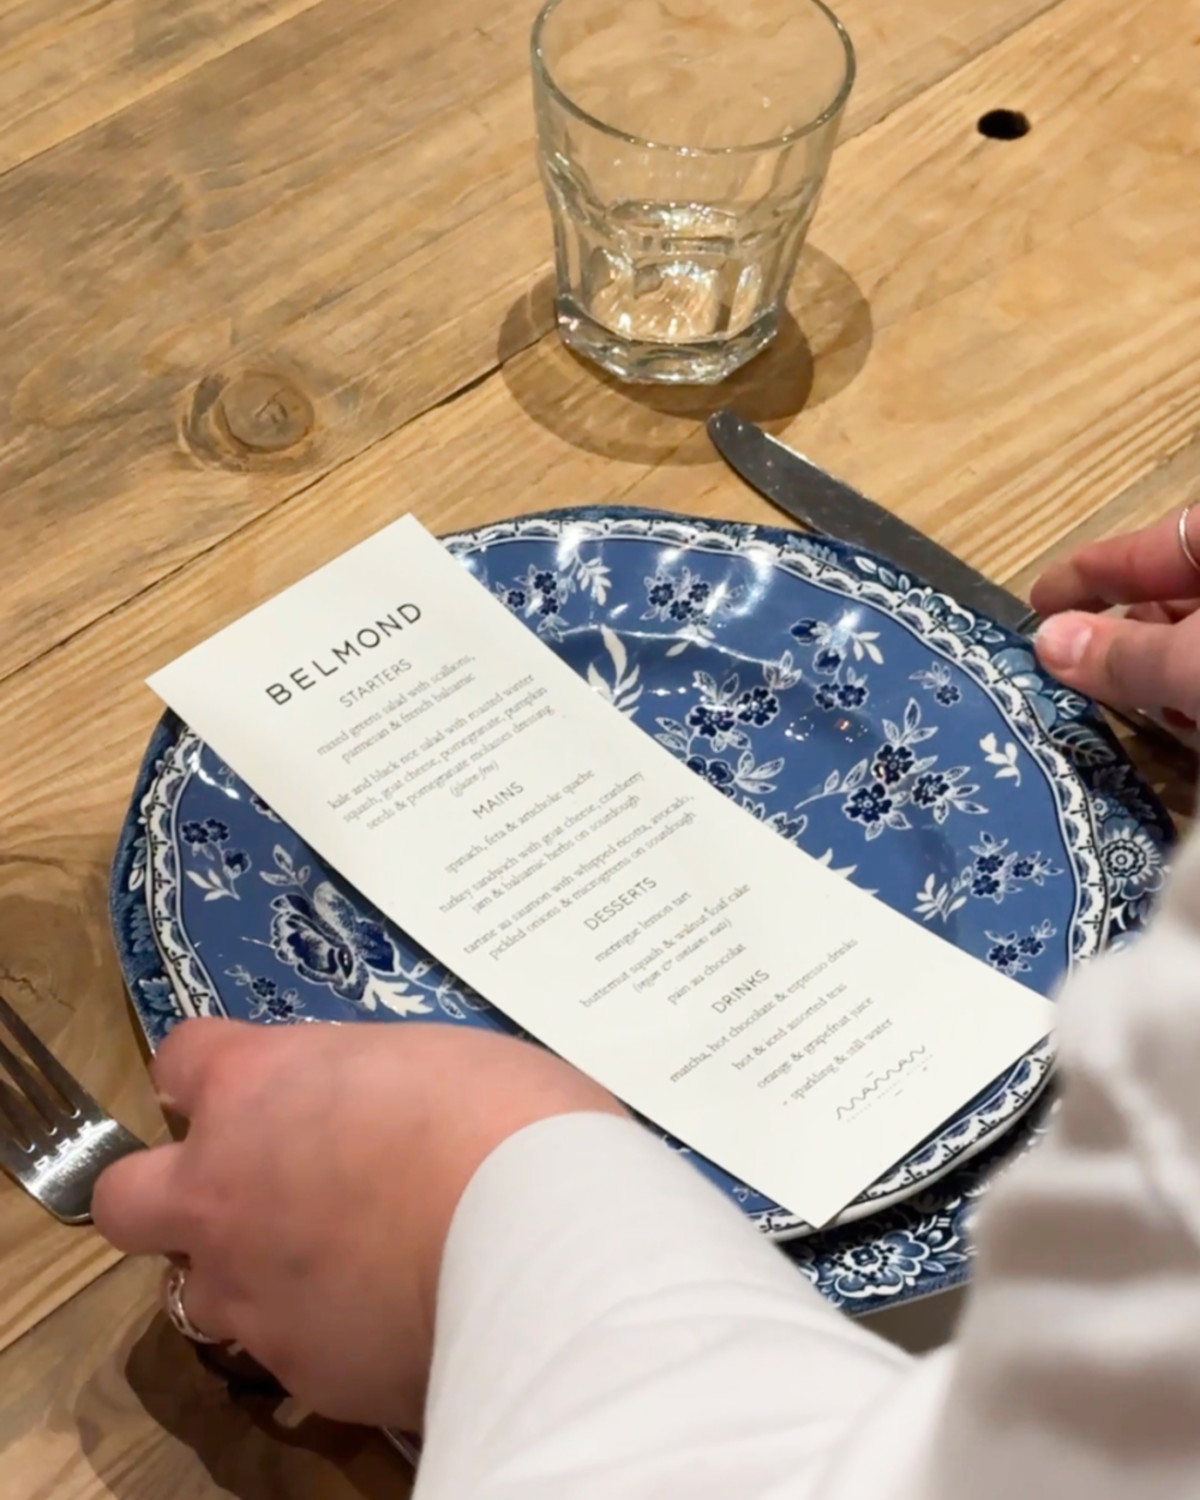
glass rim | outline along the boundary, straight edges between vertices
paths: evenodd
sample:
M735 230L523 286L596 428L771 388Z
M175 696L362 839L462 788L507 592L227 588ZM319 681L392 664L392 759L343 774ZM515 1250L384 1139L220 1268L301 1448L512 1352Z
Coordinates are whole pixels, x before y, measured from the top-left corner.
M567 0L544 0L532 28L530 47L534 75L555 100L578 119L607 136L637 147L692 157L724 157L763 152L787 146L819 129L837 115L844 106L855 81L857 66L855 49L847 28L824 0L803 0L807 4L821 12L831 24L841 43L845 67L843 79L832 101L813 119L782 134L744 145L714 146L692 146L657 141L628 132L597 117L575 102L559 85L553 76L542 49L543 32L550 17Z

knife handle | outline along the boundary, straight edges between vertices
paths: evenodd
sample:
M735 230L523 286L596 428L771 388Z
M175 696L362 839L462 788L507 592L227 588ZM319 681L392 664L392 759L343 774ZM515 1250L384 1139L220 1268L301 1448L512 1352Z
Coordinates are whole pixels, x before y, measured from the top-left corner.
M1109 709L1109 713L1149 740L1177 755L1181 748L1195 756L1200 755L1200 727L1194 725L1190 727L1172 724L1159 710L1136 710L1131 714Z

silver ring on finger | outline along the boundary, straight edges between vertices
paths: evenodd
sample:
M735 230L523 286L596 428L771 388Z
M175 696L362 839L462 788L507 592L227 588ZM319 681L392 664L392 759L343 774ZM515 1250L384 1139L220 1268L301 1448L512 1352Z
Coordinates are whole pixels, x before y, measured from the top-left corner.
M1197 502L1191 502L1184 507L1179 516L1178 523L1178 537L1180 548L1184 557L1195 573L1200 574L1200 560L1192 546L1188 534L1188 525L1189 517Z
M171 1267L165 1282L164 1299L167 1316L173 1327L188 1340L201 1345L216 1345L223 1341L206 1334L191 1321L184 1306L183 1297L187 1274L186 1268L177 1265Z

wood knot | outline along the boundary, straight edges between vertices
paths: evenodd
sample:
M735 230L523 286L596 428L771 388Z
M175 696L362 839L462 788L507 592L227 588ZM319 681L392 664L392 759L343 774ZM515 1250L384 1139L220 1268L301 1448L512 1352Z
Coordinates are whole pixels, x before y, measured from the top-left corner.
M189 447L204 462L241 470L267 465L282 458L290 461L305 455L316 418L312 402L288 377L262 370L247 370L228 377L217 375L206 376L196 388L184 424L184 437Z

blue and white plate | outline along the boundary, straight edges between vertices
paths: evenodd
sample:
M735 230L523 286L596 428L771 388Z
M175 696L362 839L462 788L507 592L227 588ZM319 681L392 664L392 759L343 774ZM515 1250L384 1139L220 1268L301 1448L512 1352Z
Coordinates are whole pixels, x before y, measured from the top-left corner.
M457 558L614 705L745 810L880 899L1018 981L1047 994L1069 967L1137 928L1161 882L1171 823L1086 701L1041 675L1027 643L862 551L779 530L625 510L574 510L502 523L447 540ZM138 1014L152 1046L183 1016L228 1015L269 1024L367 1019L515 1028L347 886L187 728L168 715L150 743L118 853L112 893L113 925ZM857 1307L934 1291L964 1276L963 1220L1002 1134L1030 1109L1050 1073L1050 1049L1038 1047L860 1197L832 1230L805 1239L790 1252L833 1299ZM782 1240L809 1236L808 1226L700 1157L692 1160L766 1232Z

